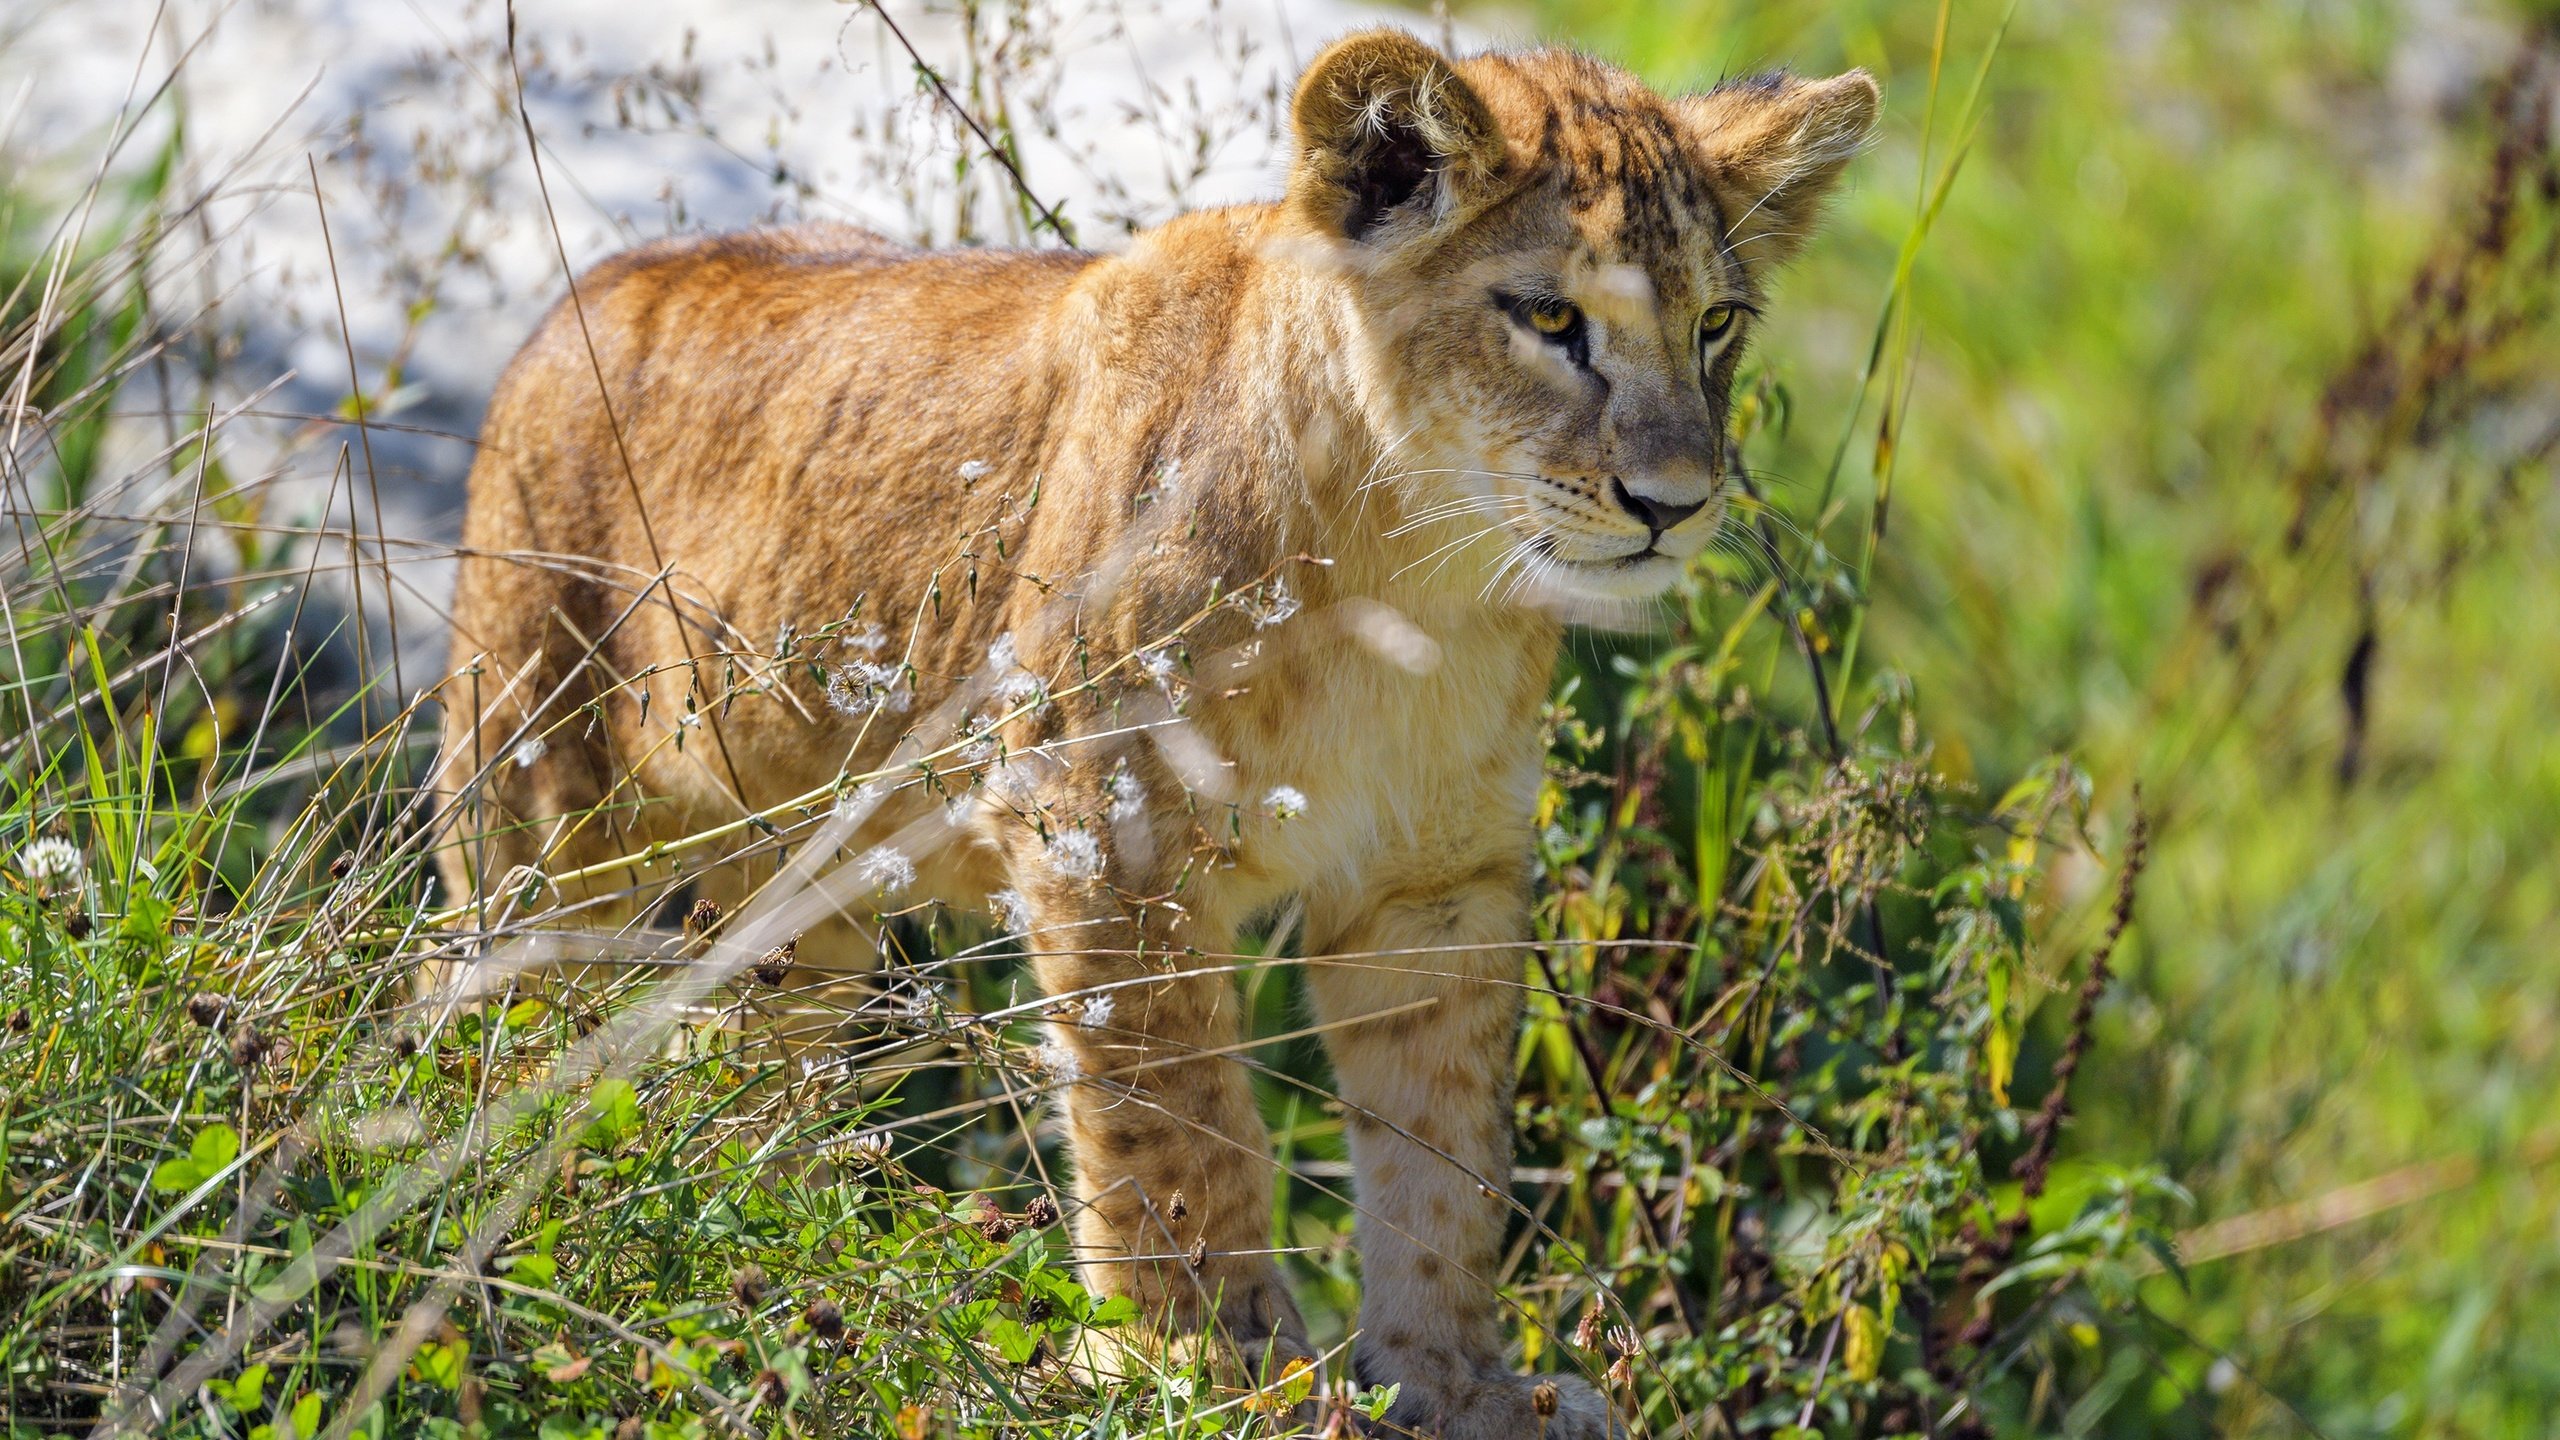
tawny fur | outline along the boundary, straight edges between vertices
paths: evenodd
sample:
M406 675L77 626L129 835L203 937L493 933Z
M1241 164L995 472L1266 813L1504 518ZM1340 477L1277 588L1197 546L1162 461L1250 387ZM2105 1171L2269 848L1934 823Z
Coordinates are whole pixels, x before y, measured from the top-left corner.
M1384 30L1327 49L1300 83L1287 199L1191 215L1139 236L1124 255L917 252L851 229L813 227L653 245L598 266L531 339L498 386L470 487L448 738L448 883L484 895L519 866L554 876L605 865L571 900L666 880L664 869L607 862L965 737L976 717L1003 715L1001 762L976 749L943 760L944 782L865 793L842 857L892 844L903 859L835 871L846 915L801 940L805 969L854 970L878 885L972 909L1015 891L1043 986L1112 999L1059 1026L1086 1275L1177 1329L1207 1330L1248 1355L1304 1353L1304 1327L1268 1258L1274 1169L1239 1048L1239 1002L1225 961L1241 924L1294 898L1358 1171L1362 1377L1404 1386L1395 1421L1446 1438L1536 1435L1529 1380L1511 1374L1494 1285L1509 1209L1511 1047L1519 1016L1541 707L1565 619L1620 617L1674 580L1717 525L1729 469L1724 406L1763 286L1874 119L1872 81L1765 78L1678 100L1570 52L1448 58ZM1580 353L1528 329L1505 296L1570 299L1585 319ZM1567 1378L1548 1437L1615 1434L1597 1395ZM734 905L771 862L700 877ZM900 667L884 688L824 677L856 663ZM1699 318L1718 302L1747 308L1713 344ZM783 627L827 638L773 664Z

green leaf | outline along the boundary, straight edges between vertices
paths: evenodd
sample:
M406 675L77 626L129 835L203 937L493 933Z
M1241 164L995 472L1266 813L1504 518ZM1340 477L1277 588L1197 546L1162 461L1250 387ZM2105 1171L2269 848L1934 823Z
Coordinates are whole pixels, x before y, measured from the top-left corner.
M991 1319L982 1333L1006 1361L1018 1365L1028 1363L1039 1348L1039 1334L1008 1317L998 1316Z
M321 1432L322 1395L315 1391L300 1396L291 1407L288 1420L296 1440L316 1440Z
M597 1148L608 1147L638 1128L639 1116L636 1090L629 1081L609 1076L597 1082L590 1094L588 1102L588 1121L584 1133L585 1143Z
M266 1363L255 1363L244 1368L232 1385L232 1403L238 1409L245 1412L256 1409L263 1399L263 1389L270 1369Z
M160 1163L152 1173L151 1184L154 1191L175 1192L190 1190L202 1181L203 1175L195 1161L189 1157L177 1157Z
M207 1176L229 1165L240 1152L240 1139L237 1132L227 1124L215 1123L198 1132L191 1145L191 1156Z

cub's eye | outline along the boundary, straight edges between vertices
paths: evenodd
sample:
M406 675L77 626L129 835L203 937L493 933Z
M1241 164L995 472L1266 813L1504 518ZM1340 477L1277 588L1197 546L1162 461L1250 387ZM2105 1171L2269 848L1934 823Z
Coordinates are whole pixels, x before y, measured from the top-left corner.
M1492 295L1495 304L1515 322L1550 342L1566 349L1578 363L1582 361L1587 327L1584 313L1571 301L1544 295L1525 296L1496 291Z
M1522 315L1527 324L1539 334L1558 340L1566 339L1579 330L1583 322L1582 312L1572 302L1556 300L1532 300L1523 302Z
M1702 345L1712 345L1726 336L1733 327L1740 309L1731 303L1720 303L1708 307L1701 316L1699 332Z

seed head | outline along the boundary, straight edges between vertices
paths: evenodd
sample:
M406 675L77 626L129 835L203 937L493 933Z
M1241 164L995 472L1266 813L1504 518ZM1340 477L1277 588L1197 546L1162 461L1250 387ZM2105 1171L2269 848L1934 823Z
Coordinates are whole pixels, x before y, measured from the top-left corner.
M273 1044L253 1026L245 1022L238 1027L231 1044L230 1053L237 1066L244 1071L254 1070L271 1057Z
M1207 1257L1207 1249L1205 1237L1194 1242L1186 1258L1187 1265L1195 1273L1204 1269Z
M1188 1211L1186 1198L1183 1191L1177 1189L1172 1193L1167 1206L1168 1219L1179 1221L1187 1217Z
M738 1268L731 1277L731 1291L733 1298L742 1309L752 1310L761 1303L767 1293L768 1285L766 1274L759 1265L749 1263Z
M684 918L684 926L688 935L697 938L707 937L720 923L723 918L722 908L717 902L707 896L696 900Z
M1587 1350L1596 1349L1603 1337L1605 1322L1605 1312L1599 1300L1595 1298L1578 1323L1574 1336L1577 1347Z
M1009 1242L1020 1229L1019 1223L1004 1213L991 1196L981 1194L977 1200L975 1225L983 1237L991 1243L1000 1245Z
M755 1382L756 1393L767 1404L778 1408L784 1404L788 1397L788 1390L784 1378L778 1370L767 1368L758 1373Z
M1060 1217L1057 1205L1049 1195L1042 1193L1033 1197L1027 1205L1024 1216L1025 1222L1036 1228L1045 1228L1056 1223Z
M331 860L328 870L330 877L333 881L343 881L353 871L355 862L353 854L349 852L342 852Z
M30 1030L32 1023L30 1011L23 1005L10 1012L7 1022L7 1027L12 1034L24 1034Z
M1556 1384L1551 1381L1542 1381L1533 1387L1531 1394L1531 1405L1534 1413L1543 1420L1552 1419L1558 1412L1560 1404L1560 1393Z
M750 974L759 983L769 987L780 987L785 981L789 971L796 962L797 936L770 950L751 968Z
M811 1333L823 1341L832 1343L842 1338L845 1328L841 1310L835 1303L823 1297L812 1300L803 1312L803 1320Z
M190 1019L201 1028L211 1029L220 1025L228 1008L227 999L209 992L198 992L190 997L185 1005Z

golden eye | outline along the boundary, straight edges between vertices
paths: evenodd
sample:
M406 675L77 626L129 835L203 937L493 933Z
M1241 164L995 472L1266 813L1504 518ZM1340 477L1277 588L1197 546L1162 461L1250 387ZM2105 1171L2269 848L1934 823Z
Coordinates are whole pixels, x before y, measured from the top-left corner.
M1738 312L1738 307L1724 302L1708 307L1702 314L1700 324L1700 335L1702 344L1712 344L1725 336L1732 328Z
M1580 309L1569 301L1530 301L1523 309L1529 326L1543 336L1560 339L1569 335L1581 325L1582 317Z

